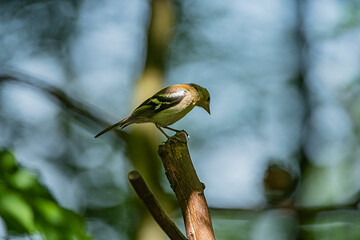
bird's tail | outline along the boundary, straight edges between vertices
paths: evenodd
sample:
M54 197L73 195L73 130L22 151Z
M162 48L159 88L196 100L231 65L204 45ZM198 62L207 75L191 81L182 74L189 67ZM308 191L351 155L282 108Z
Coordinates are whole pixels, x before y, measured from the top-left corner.
M97 134L97 136L96 134L94 138L96 138L113 129L118 127L123 128L131 124L131 121L129 121L130 119L128 118L130 117L126 118L118 122L113 125L106 128Z

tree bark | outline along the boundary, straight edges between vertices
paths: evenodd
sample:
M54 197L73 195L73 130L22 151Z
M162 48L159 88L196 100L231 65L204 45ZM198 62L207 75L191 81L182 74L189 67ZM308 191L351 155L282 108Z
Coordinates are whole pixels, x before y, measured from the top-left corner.
M164 144L159 146L159 154L162 160L165 170L166 175L174 192L175 192L177 198L182 212L185 224L187 237L191 240L210 240L215 239L211 220L206 200L204 194L204 185L200 181L193 166L187 146L186 136L184 132L179 132L174 136L167 140Z

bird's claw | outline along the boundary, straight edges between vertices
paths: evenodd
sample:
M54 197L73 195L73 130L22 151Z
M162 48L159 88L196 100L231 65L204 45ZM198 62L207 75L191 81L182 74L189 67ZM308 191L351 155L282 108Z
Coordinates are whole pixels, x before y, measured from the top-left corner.
M184 132L188 140L189 138L190 140L190 136L185 130L181 130L181 132Z

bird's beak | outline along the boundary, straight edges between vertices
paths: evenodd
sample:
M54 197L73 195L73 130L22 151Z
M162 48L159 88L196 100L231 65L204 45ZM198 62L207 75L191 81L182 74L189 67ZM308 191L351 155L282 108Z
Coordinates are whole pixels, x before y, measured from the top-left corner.
M210 111L210 105L207 105L203 107L209 114L211 114Z

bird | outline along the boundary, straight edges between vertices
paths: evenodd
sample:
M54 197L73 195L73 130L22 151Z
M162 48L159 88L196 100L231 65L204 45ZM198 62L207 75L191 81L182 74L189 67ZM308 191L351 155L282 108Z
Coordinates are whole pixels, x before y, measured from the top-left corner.
M183 130L177 130L168 126L180 120L196 106L200 107L207 111L210 115L210 95L207 89L193 83L184 83L182 84L176 84L165 88L156 93L141 104L133 111L131 115L112 125L99 132L95 137L96 138L113 129L118 128L122 129L132 124L149 123L154 123L157 128L169 139L169 137L162 128L164 128L176 132L184 131L189 138L189 135Z

